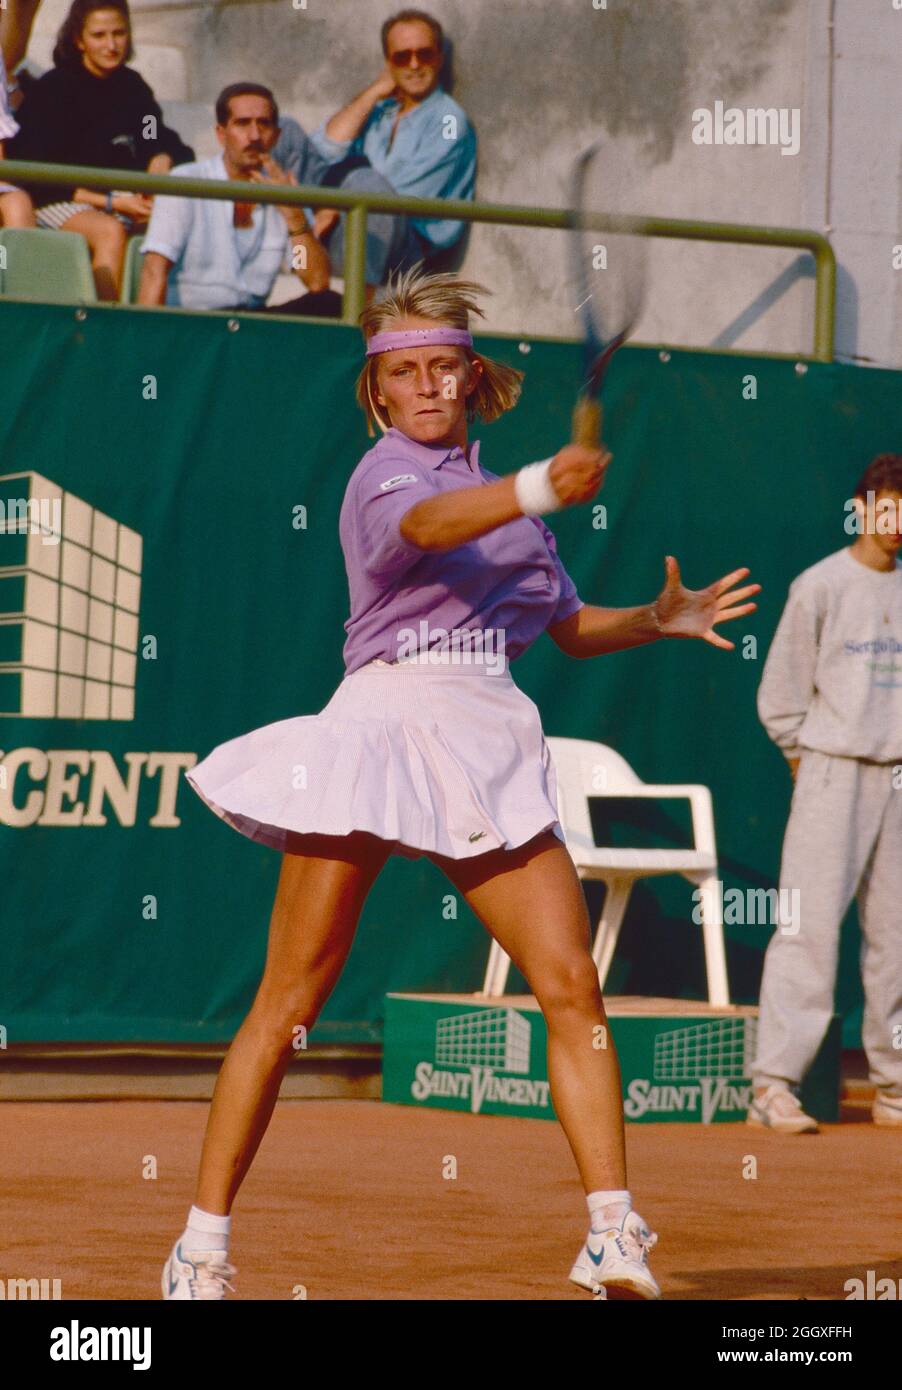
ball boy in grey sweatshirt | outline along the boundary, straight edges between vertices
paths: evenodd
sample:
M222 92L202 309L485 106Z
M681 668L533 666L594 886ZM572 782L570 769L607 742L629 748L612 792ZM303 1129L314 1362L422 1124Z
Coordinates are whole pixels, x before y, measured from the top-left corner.
M794 1134L817 1129L815 1120L803 1112L795 1091L818 1051L833 1012L841 922L855 897L862 931L861 968L865 1000L862 1035L876 1097L871 1114L876 1123L902 1127L902 562L902 455L883 454L867 467L846 507L845 531L856 539L803 572L793 582L767 658L758 695L758 713L768 733L787 758L795 782L781 860L781 899L797 888L799 912L792 924L777 926L765 955L750 1122Z

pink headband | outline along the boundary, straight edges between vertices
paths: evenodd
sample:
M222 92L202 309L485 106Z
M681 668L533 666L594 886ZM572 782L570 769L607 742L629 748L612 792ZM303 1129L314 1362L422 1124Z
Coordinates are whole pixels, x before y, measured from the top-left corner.
M466 330L443 326L430 329L380 332L372 336L367 342L366 357L398 349L437 345L450 345L466 347L473 347L472 335Z

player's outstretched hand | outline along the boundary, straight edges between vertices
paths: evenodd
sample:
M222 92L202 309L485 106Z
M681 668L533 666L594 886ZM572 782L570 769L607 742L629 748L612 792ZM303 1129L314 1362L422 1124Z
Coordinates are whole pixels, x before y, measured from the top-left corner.
M664 587L655 603L662 631L666 637L700 638L721 649L734 650L735 644L716 634L714 628L716 624L735 619L755 610L757 606L754 602L740 602L761 591L761 584L752 584L736 590L732 587L750 573L748 568L737 569L699 591L689 590L683 586L678 562L673 556L665 556L666 579Z
M604 448L590 448L574 444L567 444L554 456L547 477L564 506L576 505L590 500L598 491L602 483L606 469L613 455Z

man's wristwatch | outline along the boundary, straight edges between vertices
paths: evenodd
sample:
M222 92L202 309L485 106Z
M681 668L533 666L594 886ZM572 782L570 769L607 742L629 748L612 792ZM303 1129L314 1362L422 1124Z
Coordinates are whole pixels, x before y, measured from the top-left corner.
M112 190L106 192L105 206L107 213L111 213L113 210L113 200L114 194Z

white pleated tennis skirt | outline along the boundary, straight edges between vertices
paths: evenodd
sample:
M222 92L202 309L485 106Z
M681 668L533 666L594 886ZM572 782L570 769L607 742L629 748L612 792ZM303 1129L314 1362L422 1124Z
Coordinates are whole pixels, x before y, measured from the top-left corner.
M415 859L428 852L463 859L497 848L513 849L548 828L565 841L558 819L555 771L536 705L515 685L505 658L499 668L482 663L430 664L420 660L370 663L345 677L321 713L278 721L221 744L185 775L192 787L216 814L245 836L281 851L303 854L305 834L345 835L363 830L392 843L392 853Z

